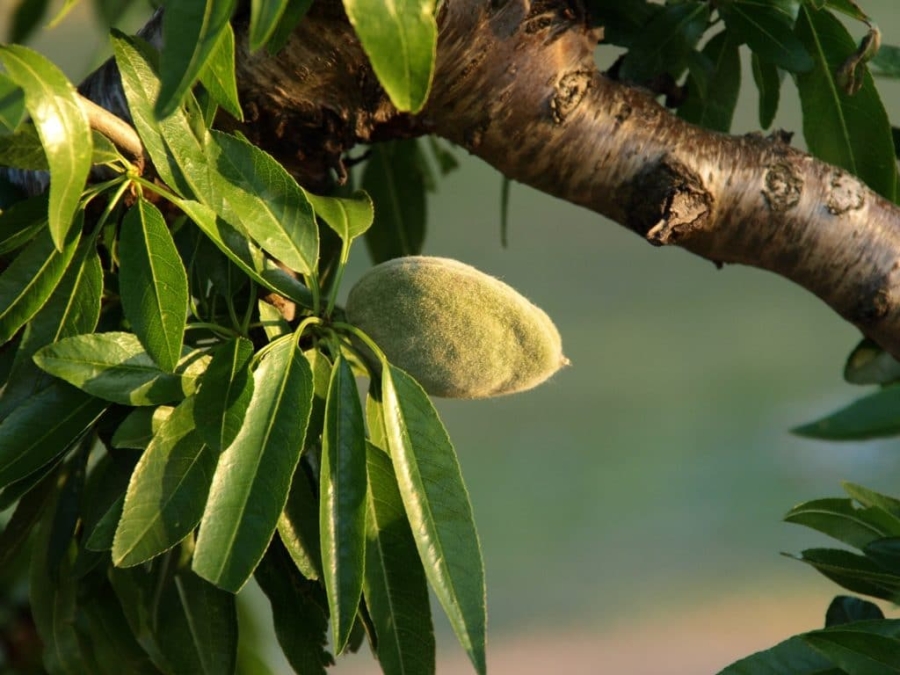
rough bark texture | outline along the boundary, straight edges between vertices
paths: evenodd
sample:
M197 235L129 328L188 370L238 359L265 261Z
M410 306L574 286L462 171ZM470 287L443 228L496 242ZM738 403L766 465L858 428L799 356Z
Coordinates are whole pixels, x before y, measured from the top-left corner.
M321 189L343 176L343 156L356 144L434 132L462 146L509 177L612 218L656 245L678 245L717 263L739 263L771 270L807 288L900 359L900 210L847 173L789 147L786 135L732 137L698 129L672 116L648 94L607 78L594 66L593 53L598 34L590 28L577 0L444 0L439 17L440 32L433 89L426 109L416 117L397 113L381 89L337 0L319 0L278 57L248 53L239 22L238 78L247 118L240 131L284 162L310 188Z

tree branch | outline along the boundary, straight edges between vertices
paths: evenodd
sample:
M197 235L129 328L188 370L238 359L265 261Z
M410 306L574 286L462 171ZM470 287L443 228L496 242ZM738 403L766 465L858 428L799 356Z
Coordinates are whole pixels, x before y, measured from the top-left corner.
M79 94L78 101L88 118L91 128L106 136L131 161L142 171L145 163L144 150L140 139L136 131L130 124L84 96Z

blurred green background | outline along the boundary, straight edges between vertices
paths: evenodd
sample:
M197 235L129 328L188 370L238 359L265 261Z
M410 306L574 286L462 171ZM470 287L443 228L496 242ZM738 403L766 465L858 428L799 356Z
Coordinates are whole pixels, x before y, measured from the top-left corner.
M461 167L430 197L427 254L455 257L507 281L548 312L556 322L573 365L533 392L479 402L438 401L438 407L457 449L474 506L488 572L489 662L492 673L622 673L626 675L696 675L710 672L796 632L819 627L836 588L813 571L778 554L829 543L823 538L780 520L797 501L840 494L840 480L849 480L895 494L900 493L898 442L828 444L791 437L788 429L850 401L865 392L841 381L843 363L859 334L810 294L771 274L739 267L721 269L678 250L655 249L610 221L516 184L511 188L509 248L500 246L500 176L490 167L458 150ZM109 52L84 1L64 21L32 42L78 81ZM447 625L438 618L440 674L471 672ZM900 43L900 19L895 0L862 0L890 43ZM756 130L756 90L747 70L734 132ZM786 78L776 127L800 131L799 108L793 84ZM340 659L335 673L379 673L367 654ZM900 92L895 82L879 81L888 111L897 122ZM346 277L348 289L368 264L361 246ZM0 34L6 35L10 2L0 6ZM131 15L122 27L133 31L143 18ZM609 65L610 54L599 54L600 65Z

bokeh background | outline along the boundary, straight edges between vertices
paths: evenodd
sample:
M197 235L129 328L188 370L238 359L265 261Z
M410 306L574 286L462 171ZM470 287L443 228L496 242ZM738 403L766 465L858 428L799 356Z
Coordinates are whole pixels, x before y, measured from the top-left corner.
M891 493L900 493L900 444L896 442L827 444L792 437L788 430L866 393L841 381L844 360L859 334L806 291L768 273L730 266L722 270L678 250L655 249L614 223L514 183L511 192L508 248L500 244L500 174L459 149L460 170L447 177L430 200L426 253L457 258L505 280L546 310L558 325L572 366L535 391L500 399L474 402L438 401L438 408L456 446L474 507L487 569L489 620L489 667L494 674L543 674L702 675L795 633L822 626L826 606L838 589L812 570L779 554L830 543L825 538L780 520L797 501L841 494L840 481L849 480ZM60 23L32 42L78 81L110 52L85 0ZM447 675L472 671L437 609L439 673ZM900 17L895 0L861 0L891 43L900 43ZM776 127L799 131L794 142L803 145L796 91L786 78ZM747 69L734 132L756 130L756 91ZM336 674L361 675L380 672L368 654L339 658ZM900 89L891 81L878 82L891 118L900 119ZM369 264L361 246L347 276L347 289ZM0 0L0 35L7 35L12 0ZM265 650L274 672L290 672L274 646ZM251 587L244 594L247 607L265 609L266 601ZM123 21L124 30L135 30L144 18L139 11ZM259 635L272 635L262 611L257 616ZM608 64L613 55L601 52L597 59Z

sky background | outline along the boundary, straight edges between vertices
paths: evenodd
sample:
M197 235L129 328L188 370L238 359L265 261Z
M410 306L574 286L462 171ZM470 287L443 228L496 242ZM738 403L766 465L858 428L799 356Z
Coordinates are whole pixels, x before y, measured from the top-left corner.
M808 292L766 272L732 266L721 270L680 250L657 249L606 219L514 183L511 189L508 248L500 244L500 174L458 149L461 166L430 197L426 254L454 257L505 280L549 313L559 327L571 366L533 392L487 401L438 401L438 408L458 452L475 511L487 569L490 670L497 675L540 673L650 675L710 674L734 660L795 633L822 626L825 609L838 587L780 554L831 543L823 537L780 520L792 505L813 498L841 495L840 481L849 480L898 495L899 442L827 444L792 437L788 429L832 410L867 392L842 382L843 362L860 335ZM63 22L33 43L78 80L109 51L84 2ZM446 623L436 610L440 674L471 672ZM862 0L890 43L900 43L900 17L894 0ZM756 91L747 68L734 132L756 131ZM802 145L796 90L786 78L776 127L798 131L795 143ZM358 675L380 672L367 654L341 658L335 674ZM900 90L894 82L879 82L890 117L900 118ZM346 276L345 293L369 264L360 246ZM4 33L10 0L1 0L0 35ZM265 607L250 589L247 602ZM134 16L125 29L141 25Z

